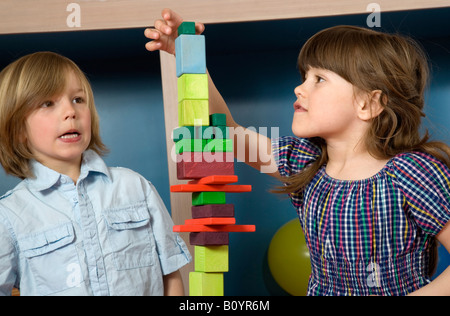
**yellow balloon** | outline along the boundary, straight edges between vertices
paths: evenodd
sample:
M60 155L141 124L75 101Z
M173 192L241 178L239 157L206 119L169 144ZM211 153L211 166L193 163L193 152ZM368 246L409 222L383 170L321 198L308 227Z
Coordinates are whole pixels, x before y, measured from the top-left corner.
M294 219L282 226L275 234L269 246L268 253L268 264L272 275L277 283L287 292L292 295L299 296L305 296L307 292L308 283L311 272L310 256L301 227L300 223L298 219Z

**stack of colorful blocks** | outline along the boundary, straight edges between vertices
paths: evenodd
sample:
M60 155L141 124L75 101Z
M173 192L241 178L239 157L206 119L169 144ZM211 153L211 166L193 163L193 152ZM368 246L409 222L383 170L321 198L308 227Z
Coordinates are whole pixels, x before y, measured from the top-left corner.
M176 62L178 82L179 122L179 127L172 132L177 156L177 177L181 180L191 180L187 184L175 185L171 187L171 192L187 192L192 193L192 219L186 220L184 225L175 225L173 231L178 232L190 232L190 243L195 246L194 251L195 271L190 273L189 280L189 290L191 296L222 296L224 292L223 273L228 271L229 237L229 232L250 232L255 231L255 225L236 225L233 204L226 204L226 193L251 192L251 185L231 185L239 180L234 173L234 164L233 145L226 122L225 114L209 114L208 78L206 72L205 37L201 35L195 35L195 22L184 22L178 29L178 36L176 40Z

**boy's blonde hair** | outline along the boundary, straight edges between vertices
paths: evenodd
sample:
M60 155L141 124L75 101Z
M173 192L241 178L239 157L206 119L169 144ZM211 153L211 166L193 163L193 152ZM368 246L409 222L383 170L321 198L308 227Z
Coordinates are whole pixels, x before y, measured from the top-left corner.
M91 113L91 140L88 148L93 150L101 155L107 151L106 147L101 141L99 129L99 120L95 105L91 87L85 75L73 61L56 53L48 52L39 52L22 57L5 68L0 74L0 161L6 173L23 179L35 176L30 169L29 161L34 158L24 137L26 130L26 119L30 113L49 98L62 93L66 85L67 72L72 71L80 81L86 96L86 101Z

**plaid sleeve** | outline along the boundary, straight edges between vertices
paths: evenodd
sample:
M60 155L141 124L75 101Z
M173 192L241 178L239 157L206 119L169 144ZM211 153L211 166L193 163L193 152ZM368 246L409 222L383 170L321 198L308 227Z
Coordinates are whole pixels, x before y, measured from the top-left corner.
M432 156L422 153L406 153L396 157L393 164L394 168L393 172L396 180L405 198L412 216L421 229L433 236L439 233L450 219L450 170L446 165Z
M279 173L284 177L287 177L298 173L309 164L313 162L320 157L321 151L316 145L312 143L309 139L288 136L272 140L272 149L273 155L277 164Z

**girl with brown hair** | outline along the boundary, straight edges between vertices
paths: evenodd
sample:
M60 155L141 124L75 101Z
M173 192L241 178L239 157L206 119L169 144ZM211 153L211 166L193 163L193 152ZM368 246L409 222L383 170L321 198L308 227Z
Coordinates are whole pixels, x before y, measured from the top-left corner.
M243 130L233 119L224 100L210 80L210 112L227 113L227 125L235 128L235 148L244 145L248 152L259 152L260 158L266 155L258 148L266 148L272 143L272 156L270 160L244 161L259 170L271 170L271 175L280 178L285 185L279 191L289 194L298 214L310 253L312 269L308 291L308 295L432 295L439 294L450 295L450 267L431 282L431 276L434 265L436 238L450 252L450 148L444 143L430 141L419 133L424 104L424 94L428 78L427 61L421 49L411 39L352 26L337 26L319 32L306 42L299 55L298 64L304 82L293 90L296 97L292 127L294 137L282 137L272 141L262 135ZM182 23L182 17L167 9L162 12L163 19L155 22L155 29L146 29L145 34L151 41L146 46L149 51L163 50L173 54L177 27ZM201 33L205 27L198 22L196 32Z

